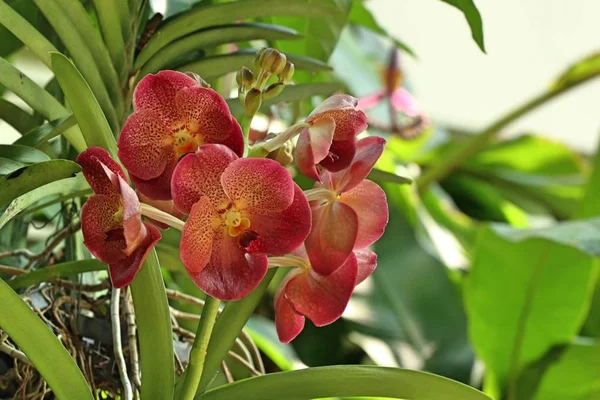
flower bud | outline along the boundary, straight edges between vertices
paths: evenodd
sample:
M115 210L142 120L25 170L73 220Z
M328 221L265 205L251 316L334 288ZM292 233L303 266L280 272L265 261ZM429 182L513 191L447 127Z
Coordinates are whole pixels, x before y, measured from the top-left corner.
M263 94L264 99L269 99L273 98L277 96L282 92L285 87L285 84L281 83L273 83L267 88Z
M251 70L246 67L242 67L237 73L236 77L236 81L239 86L246 90L251 88L253 84L254 80L254 75Z
M250 89L246 95L245 102L245 110L247 116L254 116L259 109L262 103L262 93L260 90L252 88L254 89Z
M287 61L286 56L278 51L272 48L268 48L263 50L259 50L260 54L258 57L258 63L260 68L267 72L271 74L277 75L281 73L284 69L286 65Z
M272 159L279 163L283 166L290 165L293 161L293 144L289 141L277 149L271 152L266 157Z
M292 63L288 61L283 69L279 75L278 73L279 81L279 82L283 83L287 83L293 76L295 68L293 63Z
M260 61L262 54L269 48L263 47L262 46L255 54L255 56L253 61L255 66L258 68L260 68Z

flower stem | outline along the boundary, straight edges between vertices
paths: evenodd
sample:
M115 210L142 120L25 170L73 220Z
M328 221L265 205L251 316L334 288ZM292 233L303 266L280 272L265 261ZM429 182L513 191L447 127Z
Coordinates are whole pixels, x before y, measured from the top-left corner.
M212 297L207 296L198 327L196 335L190 354L188 368L183 385L181 399L184 400L193 400L201 379L207 353L207 349L212 332L218 312L220 301Z
M249 116L245 114L242 119L240 123L242 130L244 142L244 156L245 158L248 154L249 146L249 135L251 127L251 124L254 117L254 115Z
M141 214L147 217L159 222L164 223L180 231L182 231L184 224L184 222L177 218L165 212L145 203L141 203Z
M420 192L424 192L430 184L443 179L472 156L483 148L505 127L520 117L542 105L548 101L591 79L600 75L600 69L582 77L581 79L568 82L562 85L553 87L512 110L491 124L462 145L435 164L417 179L416 183Z

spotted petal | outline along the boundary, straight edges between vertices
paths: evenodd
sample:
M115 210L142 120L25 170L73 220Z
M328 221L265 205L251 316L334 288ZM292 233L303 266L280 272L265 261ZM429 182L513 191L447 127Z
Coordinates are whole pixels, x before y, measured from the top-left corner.
M82 167L83 174L95 194L109 194L117 192L116 180L107 175L106 169L125 180L127 179L120 165L115 161L111 157L106 149L99 147L89 147L76 158L76 162Z
M349 205L336 201L324 206L320 206L313 208L312 220L312 230L305 242L307 252L313 268L318 274L325 275L329 275L336 271L348 258L351 254L357 240L358 224L358 219L357 214Z
M225 146L216 144L201 145L196 152L183 157L175 169L171 183L171 193L175 204L179 210L185 213L189 213L194 203L198 201L201 196L207 196L211 201L215 208L219 206L222 202L226 200L226 196L221 183L221 176L230 163L231 163L239 158L232 150Z
M317 181L321 181L317 170L316 165L326 158L329 152L332 142L335 129L335 121L331 118L321 118L308 128L306 128L300 133L294 155L298 167L301 172L308 177Z
M81 221L84 244L93 255L100 260L106 263L113 263L124 257L125 239L121 222L114 216L120 211L120 200L117 194L108 195L98 194L90 197L82 207Z
M367 117L365 113L357 108L358 104L358 100L351 96L344 94L336 94L323 101L320 105L316 107L306 120L307 123L316 123L319 119L329 117L334 119L336 127L333 140L354 140L356 136L367 128Z
M305 317L294 310L294 309L284 295L284 290L287 280L282 285L280 290L276 293L274 302L275 314L275 321L276 329L279 339L283 343L289 343L300 334L304 327L305 321Z
M202 271L206 266L209 263L213 249L213 238L215 235L216 229L220 227L220 218L208 197L203 196L192 206L190 215L183 228L180 244L180 256L187 270L196 273Z
M307 317L317 326L324 326L332 323L341 316L347 305L357 281L358 270L356 257L352 253L343 265L333 273L328 276L322 276L310 270L297 275L288 281L284 291L285 297L297 312Z
M339 200L351 208L356 214L358 223L356 240L354 248L363 248L372 244L382 236L388 221L389 217L388 207L385 193L378 185L371 181L367 180L363 180L360 184L351 190L342 194Z

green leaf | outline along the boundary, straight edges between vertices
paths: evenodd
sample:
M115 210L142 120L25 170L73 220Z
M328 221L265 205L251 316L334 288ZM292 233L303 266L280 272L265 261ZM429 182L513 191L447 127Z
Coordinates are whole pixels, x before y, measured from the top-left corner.
M368 174L368 179L370 179L379 182L388 182L398 184L413 184L413 179L409 177L406 177L375 168Z
M0 84L5 86L9 90L19 97L34 110L49 120L54 120L68 115L69 113L54 97L40 87L11 64L2 58L0 58ZM85 143L78 129L66 130L64 134L69 141L78 151L82 151L86 148Z
M78 400L93 399L89 386L74 360L61 343L48 327L10 287L1 278L0 280L0 326L27 356L51 388L55 396L62 400Z
M283 2L279 0L243 0L234 2L201 5L170 20L154 34L146 46L139 55L135 65L143 65L161 49L173 41L198 30L212 26L233 23L240 20L281 15L317 16L330 15L336 12L336 8L332 0L324 0L314 3L310 0L287 0Z
M352 5L352 0L334 0L330 2L335 8L335 13L332 15L320 15L309 17L273 17L272 20L275 24L286 26L296 30L304 36L304 40L295 42L277 42L276 48L286 54L290 53L301 54L326 62L329 58L337 43L342 31L346 24ZM322 3L322 0L308 0L309 6Z
M73 115L70 115L65 117L50 121L31 130L25 133L21 138L17 139L14 143L15 144L33 147L37 147L45 143L49 140L63 133L72 127L75 126L77 121Z
M59 53L51 53L53 69L60 85L64 92L69 102L80 127L82 133L88 146L99 146L107 149L113 158L117 159L117 152L116 143L110 127L92 91L73 63L66 57Z
M540 383L538 390L532 400L553 400L557 399L566 400L588 400L600 398L600 344L596 343L576 343L568 346L557 362L550 366Z
M245 328L249 335L260 350L282 370L294 370L294 363L301 363L293 347L289 344L284 344L279 341L274 322L262 316L255 315L250 318Z
M482 51L485 53L484 36L481 16L477 8L472 0L441 0L444 2L462 11L471 30L472 37Z
M0 157L0 176L10 174L15 171L26 166L24 163L10 159L6 158Z
M37 118L5 99L0 98L0 120L4 121L10 125L20 133L22 134L32 129L38 125Z
M64 9L56 1L34 0L36 4L48 20L59 36L81 73L85 78L86 85L89 85L112 126L115 130L118 126L118 117L102 78L103 74L100 72L99 68L86 41L81 35L77 27ZM57 74L53 60L51 60L52 70ZM70 102L71 107L77 104Z
M2 228L5 224L24 210L45 197L51 196L80 193L89 189L89 187L82 174L75 177L58 180L32 190L18 197L11 202L0 218L0 228Z
M82 260L61 263L52 265L30 272L17 276L6 283L14 290L17 290L42 283L54 278L60 278L77 275L85 272L100 271L106 270L106 264L94 259L88 259Z
M94 0L93 2L102 32L103 38L110 55L113 64L117 72L126 72L124 68L126 53L119 12L120 10L116 2L123 3L123 1L115 0Z
M175 378L172 331L170 313L159 262L155 250L152 250L141 269L131 284L132 294L136 317L140 350L141 373L142 377L141 398L151 400L157 400L172 399Z
M596 216L600 216L600 201L597 200L600 198L600 148L599 146L592 160L592 170L585 188L583 197L576 213L576 217L580 218L584 218Z
M597 76L600 71L600 53L594 53L587 57L568 67L567 70L558 77L553 86L554 91L563 88L575 85Z
M18 197L43 185L71 176L80 171L79 165L74 162L67 160L51 160L24 167L6 176L0 177L0 187L3 189L0 192L0 209Z
M263 111L268 110L270 106L275 104L305 100L313 96L328 96L343 87L338 83L332 82L330 83L311 83L287 86L281 94L274 98L264 101L261 107ZM237 115L241 113L245 110L237 98L229 98L227 102L232 113Z
M404 43L392 37L375 19L370 11L365 6L363 0L353 0L353 2L349 17L350 23L361 26L373 32L389 38L394 42L397 47L402 49L406 52L416 58L416 56L412 49Z
M141 68L140 76L144 76L148 73L153 73L161 69L175 66L175 62L181 57L192 52L224 44L253 40L288 40L297 39L300 37L296 31L286 28L268 24L248 23L243 23L216 27L204 30L184 37L171 43L154 56L144 65L137 65L133 67L137 69Z
M508 392L514 394L517 388L517 378L522 368L540 357L555 345L569 342L579 330L587 313L598 269L598 260L578 249L586 246L584 237L570 237L560 224L549 229L539 230L517 230L502 226L485 227L480 234L470 275L465 288L466 304L469 316L469 327L471 339L478 355L485 364L491 381L496 383L495 392L508 387ZM570 245L561 244L569 241Z
M276 373L246 379L208 391L196 398L200 400L221 400L242 398L246 400L278 400L282 398L289 400L303 400L312 398L352 396L376 396L403 399L434 400L444 399L453 400L491 400L487 396L473 388L440 376L418 371L371 366L331 366Z
M0 157L20 162L26 164L32 164L45 161L49 161L50 159L48 155L34 148L26 146L13 144L14 145L0 144Z
M250 50L241 50L234 53L209 57L178 67L178 70L185 72L189 71L197 73L204 79L216 78L231 72L237 71L244 66L252 66L255 53L254 49ZM331 69L327 64L315 59L291 54L286 54L288 60L295 64L295 70L304 70L313 72L322 71L327 71Z

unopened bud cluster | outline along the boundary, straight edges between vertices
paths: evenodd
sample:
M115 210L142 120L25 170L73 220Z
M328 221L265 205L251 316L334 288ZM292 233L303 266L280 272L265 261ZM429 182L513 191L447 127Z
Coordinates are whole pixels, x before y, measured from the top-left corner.
M257 51L254 60L256 74L246 67L242 67L238 72L236 76L236 80L238 84L238 97L240 101L245 108L247 115L251 116L256 114L262 103L263 99L269 99L277 96L282 92L285 87L286 83L290 81L294 73L294 67L293 63L289 62L284 54L272 48L263 48ZM267 82L271 76L276 76L279 80L265 88Z

